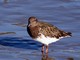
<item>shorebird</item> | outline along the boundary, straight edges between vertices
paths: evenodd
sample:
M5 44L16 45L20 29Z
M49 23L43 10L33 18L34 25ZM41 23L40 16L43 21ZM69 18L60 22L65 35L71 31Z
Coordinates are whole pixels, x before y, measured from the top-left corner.
M28 33L33 39L34 40L39 42L42 43L42 50L40 51L44 52L44 47L46 47L46 52L45 50L46 54L48 54L48 48L49 44L53 43L60 40L62 38L66 37L70 37L71 36L71 32L65 32L62 30L61 30L55 26L46 22L39 21L37 18L32 16L33 17L29 17L28 21L27 30Z

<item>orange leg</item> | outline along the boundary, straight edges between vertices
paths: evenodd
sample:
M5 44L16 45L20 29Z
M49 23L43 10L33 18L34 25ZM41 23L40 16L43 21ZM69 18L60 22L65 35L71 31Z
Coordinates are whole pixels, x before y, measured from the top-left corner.
M43 59L45 57L46 60L48 60L48 44L46 47L43 43L42 48L42 52L41 50L42 54ZM46 48L46 52L45 50L46 55L44 55L44 48Z
M48 46L46 46L46 56L48 56Z
M41 51L43 55L44 53L44 43L42 46L42 50Z

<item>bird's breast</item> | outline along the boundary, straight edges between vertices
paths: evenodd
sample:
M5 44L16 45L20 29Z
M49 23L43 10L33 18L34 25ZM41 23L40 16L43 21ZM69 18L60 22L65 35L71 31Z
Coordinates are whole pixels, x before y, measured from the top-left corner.
M32 38L37 38L39 35L39 27L37 26L33 27L29 27L30 31L30 34Z

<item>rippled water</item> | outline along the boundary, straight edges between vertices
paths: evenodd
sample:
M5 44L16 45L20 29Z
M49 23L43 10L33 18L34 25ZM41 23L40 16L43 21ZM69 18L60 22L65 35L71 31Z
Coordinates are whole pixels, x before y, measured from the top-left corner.
M41 21L43 21L53 24L59 28L63 30L72 32L72 35L74 35L70 38L65 38L55 43L51 44L49 48L50 48L50 52L49 55L51 58L55 58L55 60L66 60L66 58L70 57L74 59L75 60L80 60L80 46L79 48L80 44L80 0L0 0L0 33L4 33L5 34L0 34L0 45L8 46L18 48L34 50L39 51L35 53L38 54L40 54L41 44L34 41L32 41L32 40L27 33L26 28L27 23L27 19L31 16L35 16ZM32 56L28 56L29 58L29 60L32 60L34 57L34 60L36 60L42 56L35 56L37 57ZM7 34L6 32L13 32L16 34L11 33Z

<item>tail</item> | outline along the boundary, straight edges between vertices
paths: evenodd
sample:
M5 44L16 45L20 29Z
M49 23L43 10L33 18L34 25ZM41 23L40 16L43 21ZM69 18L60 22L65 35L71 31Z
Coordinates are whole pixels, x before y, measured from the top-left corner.
M70 32L66 32L67 36L72 36L72 33Z
M61 31L61 35L67 37L73 36L72 35L72 33L71 32L67 32Z

